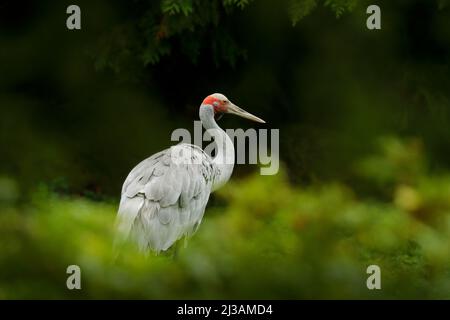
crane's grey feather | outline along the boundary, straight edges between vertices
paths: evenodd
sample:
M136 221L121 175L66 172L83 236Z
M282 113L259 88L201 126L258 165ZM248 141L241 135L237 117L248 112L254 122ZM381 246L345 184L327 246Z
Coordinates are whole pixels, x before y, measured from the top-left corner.
M215 177L221 173L210 157L201 149L195 145L179 144L156 154L139 163L130 173L124 183L117 221L118 241L129 239L137 243L140 250L145 251L152 250L158 252L167 250L175 242L184 236L190 236L196 231L202 220Z

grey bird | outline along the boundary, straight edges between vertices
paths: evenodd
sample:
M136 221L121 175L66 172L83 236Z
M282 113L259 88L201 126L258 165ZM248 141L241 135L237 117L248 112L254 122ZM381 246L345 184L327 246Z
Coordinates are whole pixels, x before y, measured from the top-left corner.
M212 136L216 145L216 153L213 159L199 147L191 144L179 144L155 154L138 164L129 174L122 187L121 199L116 221L117 236L115 241L116 245L125 241L131 241L137 244L140 251L160 253L167 250L175 243L183 237L189 238L196 232L202 220L210 194L227 182L232 173L234 165L234 148L230 137L217 124L214 118L226 113L234 114L261 123L265 121L249 113L235 105L222 94L216 93L205 97L199 109L199 116L203 126Z

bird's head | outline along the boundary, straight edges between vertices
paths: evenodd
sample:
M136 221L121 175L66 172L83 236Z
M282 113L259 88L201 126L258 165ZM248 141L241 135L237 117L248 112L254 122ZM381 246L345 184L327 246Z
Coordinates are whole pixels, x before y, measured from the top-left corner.
M200 108L212 108L215 117L220 116L225 113L234 114L247 119L261 123L265 123L265 121L240 108L231 102L227 97L222 94L218 93L214 93L206 97L201 104Z

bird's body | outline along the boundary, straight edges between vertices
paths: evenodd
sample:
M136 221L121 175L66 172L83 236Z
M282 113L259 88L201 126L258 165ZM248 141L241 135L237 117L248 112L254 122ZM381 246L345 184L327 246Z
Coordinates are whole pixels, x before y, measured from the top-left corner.
M181 144L153 155L136 166L131 172L123 185L121 201L118 216L123 221L119 226L126 228L119 232L127 235L138 244L140 250L145 251L149 249L157 252L166 250L175 242L184 236L189 236L193 234L201 222L208 199L219 170L210 157L197 146L186 144ZM179 164L171 157L178 152L192 153L192 160Z
M140 163L130 172L123 185L117 220L118 235L116 241L130 240L136 243L142 252L151 251L158 252L167 250L178 240L183 237L189 237L198 229L203 217L210 193L225 183L231 175L234 164L234 148L230 138L217 124L214 119L214 115L219 112L215 105L217 101L225 102L238 109L242 116L262 120L251 115L233 105L221 94L214 94L206 98L200 108L200 118L205 129L211 132L217 146L216 155L213 159L197 146L189 144L179 144L153 155Z

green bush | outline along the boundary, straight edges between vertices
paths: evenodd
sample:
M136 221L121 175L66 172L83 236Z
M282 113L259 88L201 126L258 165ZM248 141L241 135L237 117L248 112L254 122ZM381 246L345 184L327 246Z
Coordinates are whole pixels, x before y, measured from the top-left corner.
M423 149L418 141L401 142L395 139L387 139L382 142L382 152L357 164L355 168L362 182L385 192L379 197L362 195L353 187L339 183L319 184L301 188L291 187L283 172L275 176L252 176L239 180L234 179L215 195L215 201L208 207L204 221L198 232L177 255L142 256L130 245L116 261L111 247L116 204L56 195L43 188L36 191L32 199L24 203L15 200L13 183L5 178L0 185L0 236L0 298L295 298L450 298L450 177L448 173L430 174L422 155ZM66 267L73 264L80 265L82 272L82 290L69 291L66 287ZM381 266L382 290L368 290L366 286L366 267L373 264Z

